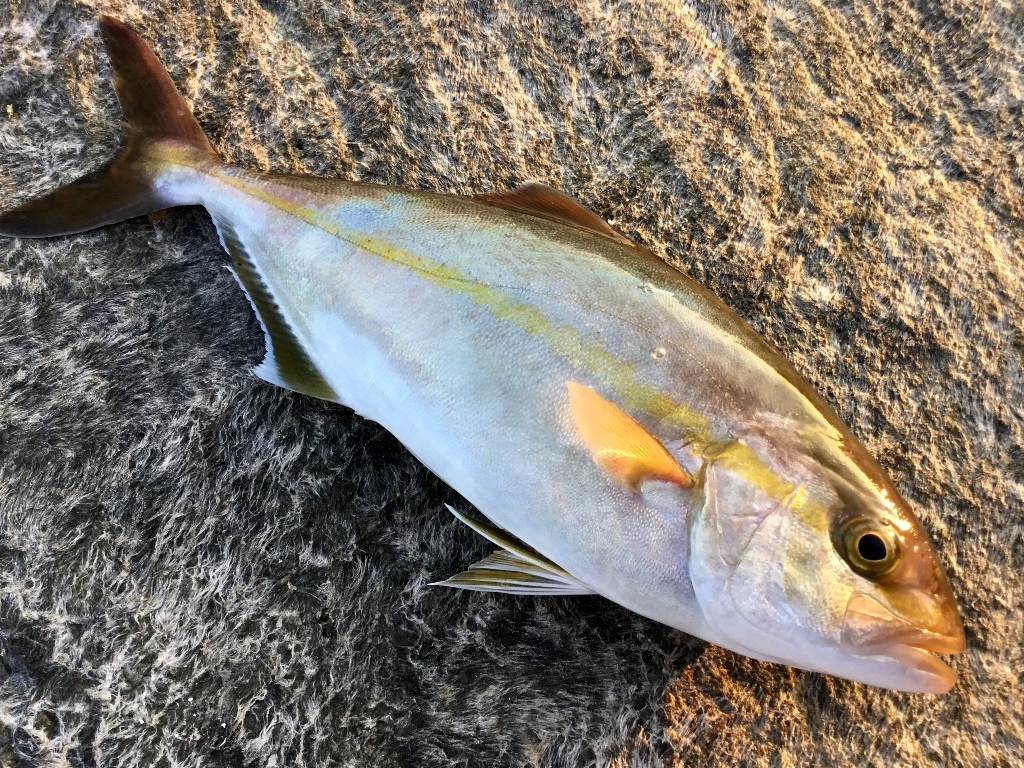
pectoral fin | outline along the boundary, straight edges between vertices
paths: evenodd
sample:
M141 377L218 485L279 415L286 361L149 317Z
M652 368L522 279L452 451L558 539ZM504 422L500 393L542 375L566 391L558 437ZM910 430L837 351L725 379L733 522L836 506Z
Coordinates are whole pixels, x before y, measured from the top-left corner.
M465 516L450 506L445 506L458 519L502 549L449 579L431 584L431 586L445 586L477 591L485 591L524 595L572 595L595 594L594 591L554 563L494 526Z
M683 488L692 487L693 480L661 443L633 418L590 388L571 381L567 385L571 412L585 444L597 464L625 489L636 492L644 481L659 481L673 483Z

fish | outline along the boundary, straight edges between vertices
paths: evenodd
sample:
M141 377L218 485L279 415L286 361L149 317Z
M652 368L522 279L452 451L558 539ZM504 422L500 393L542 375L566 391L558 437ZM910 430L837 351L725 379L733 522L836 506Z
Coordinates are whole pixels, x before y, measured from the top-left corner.
M450 507L449 512L498 547L492 555L435 585L516 595L599 595L641 615L745 656L897 690L941 695L955 684L958 674L939 655L963 653L967 645L958 606L943 567L921 523L876 460L796 369L718 297L560 191L536 182L503 192L458 196L336 179L256 172L223 163L154 53L131 28L109 16L98 19L124 118L123 145L108 166L0 215L0 236L23 238L66 236L175 206L202 205L211 214L234 276L260 321L267 349L254 374L277 386L340 404L383 426L476 509L472 516Z

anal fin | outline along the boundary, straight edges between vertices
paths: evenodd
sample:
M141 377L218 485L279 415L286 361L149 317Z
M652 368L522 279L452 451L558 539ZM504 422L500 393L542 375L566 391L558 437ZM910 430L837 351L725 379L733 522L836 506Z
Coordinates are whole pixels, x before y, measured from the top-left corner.
M435 582L430 586L445 586L477 591L484 591L523 595L575 595L596 594L593 589L582 583L556 564L489 523L467 517L450 506L445 506L457 518L496 545L502 548L480 562L470 566L467 570L442 582Z
M257 376L275 385L304 394L339 403L339 397L317 369L302 346L258 270L240 237L228 222L214 218L223 247L235 262L228 267L242 288L250 302L264 331L266 350L263 362L252 370Z

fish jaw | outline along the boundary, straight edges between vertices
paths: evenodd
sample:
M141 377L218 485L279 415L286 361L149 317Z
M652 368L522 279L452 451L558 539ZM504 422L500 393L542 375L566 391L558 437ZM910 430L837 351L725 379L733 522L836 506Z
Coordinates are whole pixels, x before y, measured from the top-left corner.
M786 656L771 656L734 644L724 643L725 647L755 658L843 678L856 682L891 690L922 694L941 695L951 690L958 680L957 672L932 652L914 645L907 644L873 648L858 648L855 652L825 647L810 650L803 661L796 661Z
M958 624L943 634L913 626L862 593L852 593L839 631L834 631L835 618L801 616L797 606L788 605L781 599L782 567L773 572L769 566L768 572L755 575L762 589L748 589L750 582L740 570L726 578L723 588L710 588L708 577L701 578L699 567L692 570L694 587L704 615L704 631L695 633L708 641L753 658L835 676L887 689L924 694L944 694L954 686L958 678L956 671L935 654L961 654L965 649L963 630ZM788 523L769 519L767 524L783 530ZM694 622L678 627L693 633ZM702 553L695 548L690 557L699 559ZM751 569L751 563L745 562L739 566ZM824 596L824 602L841 602Z
M950 621L946 604L941 595L935 598L936 608L932 613L935 618L924 626L915 625L887 608L868 594L857 592L851 598L847 607L840 639L843 646L853 654L867 658L892 660L901 666L896 674L901 690L938 694L947 692L956 682L958 674L950 667L934 654L960 654L966 650L965 634L959 621ZM886 669L887 678L892 683L893 673Z
M955 655L964 652L966 646L962 628L957 627L944 635L911 626L863 593L855 593L850 600L843 626L836 643L811 644L801 645L800 658L795 658L792 646L779 654L767 654L725 641L725 645L739 652L767 661L781 663L887 689L914 693L938 695L947 693L958 681L958 673L936 654ZM872 626L867 632L865 623Z
M796 662L791 658L769 658L765 659L845 678L861 683L904 692L938 695L947 693L958 681L958 673L936 654L956 655L964 652L966 645L962 628L958 626L943 634L911 626L864 593L855 593L850 599L843 627L835 647L823 646L809 653L805 662Z

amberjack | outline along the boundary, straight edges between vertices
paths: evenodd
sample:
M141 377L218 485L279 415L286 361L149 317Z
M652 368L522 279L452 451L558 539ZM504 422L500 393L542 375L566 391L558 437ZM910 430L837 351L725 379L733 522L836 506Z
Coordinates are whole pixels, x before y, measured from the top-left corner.
M138 36L114 18L100 20L125 121L123 148L108 166L0 216L0 235L42 238L79 232L173 206L203 205L216 225L232 271L260 319L266 338L266 356L254 373L272 384L338 403L384 426L487 519L452 512L499 547L493 555L440 584L467 589L536 595L598 594L640 614L750 657L906 691L945 693L957 674L935 654L963 652L965 640L956 600L924 528L876 461L797 371L725 303L566 195L539 183L467 198L342 180L253 172L222 163L161 64Z

